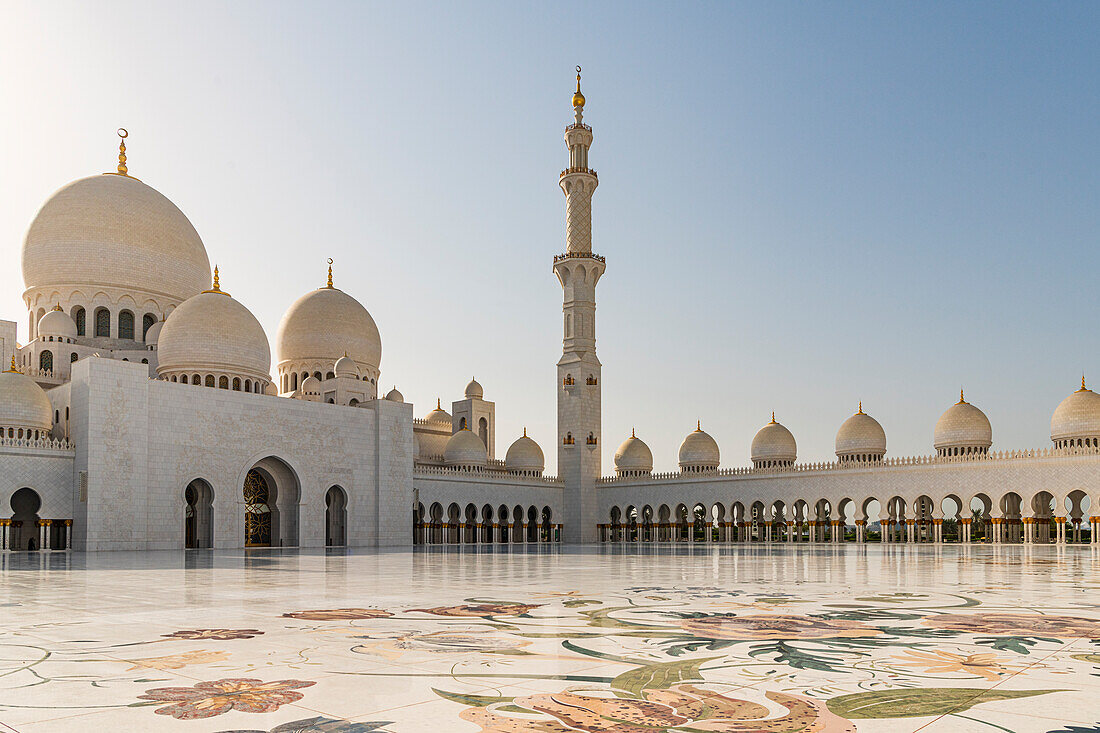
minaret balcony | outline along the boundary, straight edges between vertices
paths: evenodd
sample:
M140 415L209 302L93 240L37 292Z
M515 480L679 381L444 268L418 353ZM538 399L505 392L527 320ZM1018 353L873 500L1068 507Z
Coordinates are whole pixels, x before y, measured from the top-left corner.
M592 131L592 127L582 122L575 122L571 124L566 126L566 131L578 129L582 129L588 131Z
M604 256L599 255L588 252L573 252L571 253L564 253L554 256L554 262L556 263L570 259L591 259L602 263L606 263L606 260Z
M573 174L588 174L598 179L598 176L596 170L585 167L571 167L561 171L559 178L565 177L566 175Z

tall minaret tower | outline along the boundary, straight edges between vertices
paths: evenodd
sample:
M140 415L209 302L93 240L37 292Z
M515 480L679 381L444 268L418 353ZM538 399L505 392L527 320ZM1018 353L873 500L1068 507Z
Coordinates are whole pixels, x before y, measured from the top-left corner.
M563 288L563 354L557 365L559 474L564 484L564 541L574 543L597 542L597 508L595 484L601 473L601 364L596 355L595 324L595 288L606 267L604 258L591 252L591 197L598 184L597 172L589 168L588 152L593 140L591 128L582 121L585 99L580 90L580 70L577 66L577 90L573 96L575 122L566 127L565 139L570 155L569 167L561 172L559 183L566 197L566 252L554 258L554 270Z

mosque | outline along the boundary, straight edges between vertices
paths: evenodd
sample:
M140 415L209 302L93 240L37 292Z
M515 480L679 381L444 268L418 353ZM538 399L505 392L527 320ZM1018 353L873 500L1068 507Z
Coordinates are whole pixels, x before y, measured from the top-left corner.
M795 436L773 417L752 440L750 464L723 468L717 442L698 426L679 446L679 472L654 474L652 451L632 434L615 453L613 475L602 474L601 364L596 354L596 288L608 263L591 249L591 202L599 181L588 160L594 132L584 121L579 69L571 122L564 131L569 160L558 179L566 200L566 247L552 263L563 290L563 348L556 375L558 477L545 475L543 448L524 432L497 458L496 407L476 380L445 410L440 401L420 419L396 389L379 397L382 351L379 331L367 308L332 278L290 303L275 335L275 361L264 328L213 269L198 231L169 199L128 171L124 129L115 171L74 181L50 196L31 223L21 251L28 333L18 343L16 322L0 321L0 355L8 369L0 375L0 549L12 551L123 550L262 547L389 546L454 543L725 542L1100 542L1100 396L1081 383L1052 413L1050 446L996 452L987 415L960 395L934 426L931 455L888 458L885 430L861 405L836 433L836 462L799 464Z

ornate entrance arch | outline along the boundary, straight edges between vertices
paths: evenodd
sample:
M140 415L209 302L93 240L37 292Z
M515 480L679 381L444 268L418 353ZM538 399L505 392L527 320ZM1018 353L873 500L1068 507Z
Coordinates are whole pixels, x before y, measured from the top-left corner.
M255 468L248 471L244 484L243 495L245 503L245 547L267 547L271 545L272 537L272 518L271 509L269 504L270 492L267 479Z

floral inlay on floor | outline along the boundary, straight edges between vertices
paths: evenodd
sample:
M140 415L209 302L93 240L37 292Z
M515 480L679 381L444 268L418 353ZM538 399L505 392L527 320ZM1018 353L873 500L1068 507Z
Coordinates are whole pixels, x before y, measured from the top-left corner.
M0 731L166 730L359 733L363 731L489 733L837 733L889 731L1051 733L1100 732L1100 549L1085 547L760 546L432 549L421 551L293 551L0 556L0 579L7 605L0 626Z

